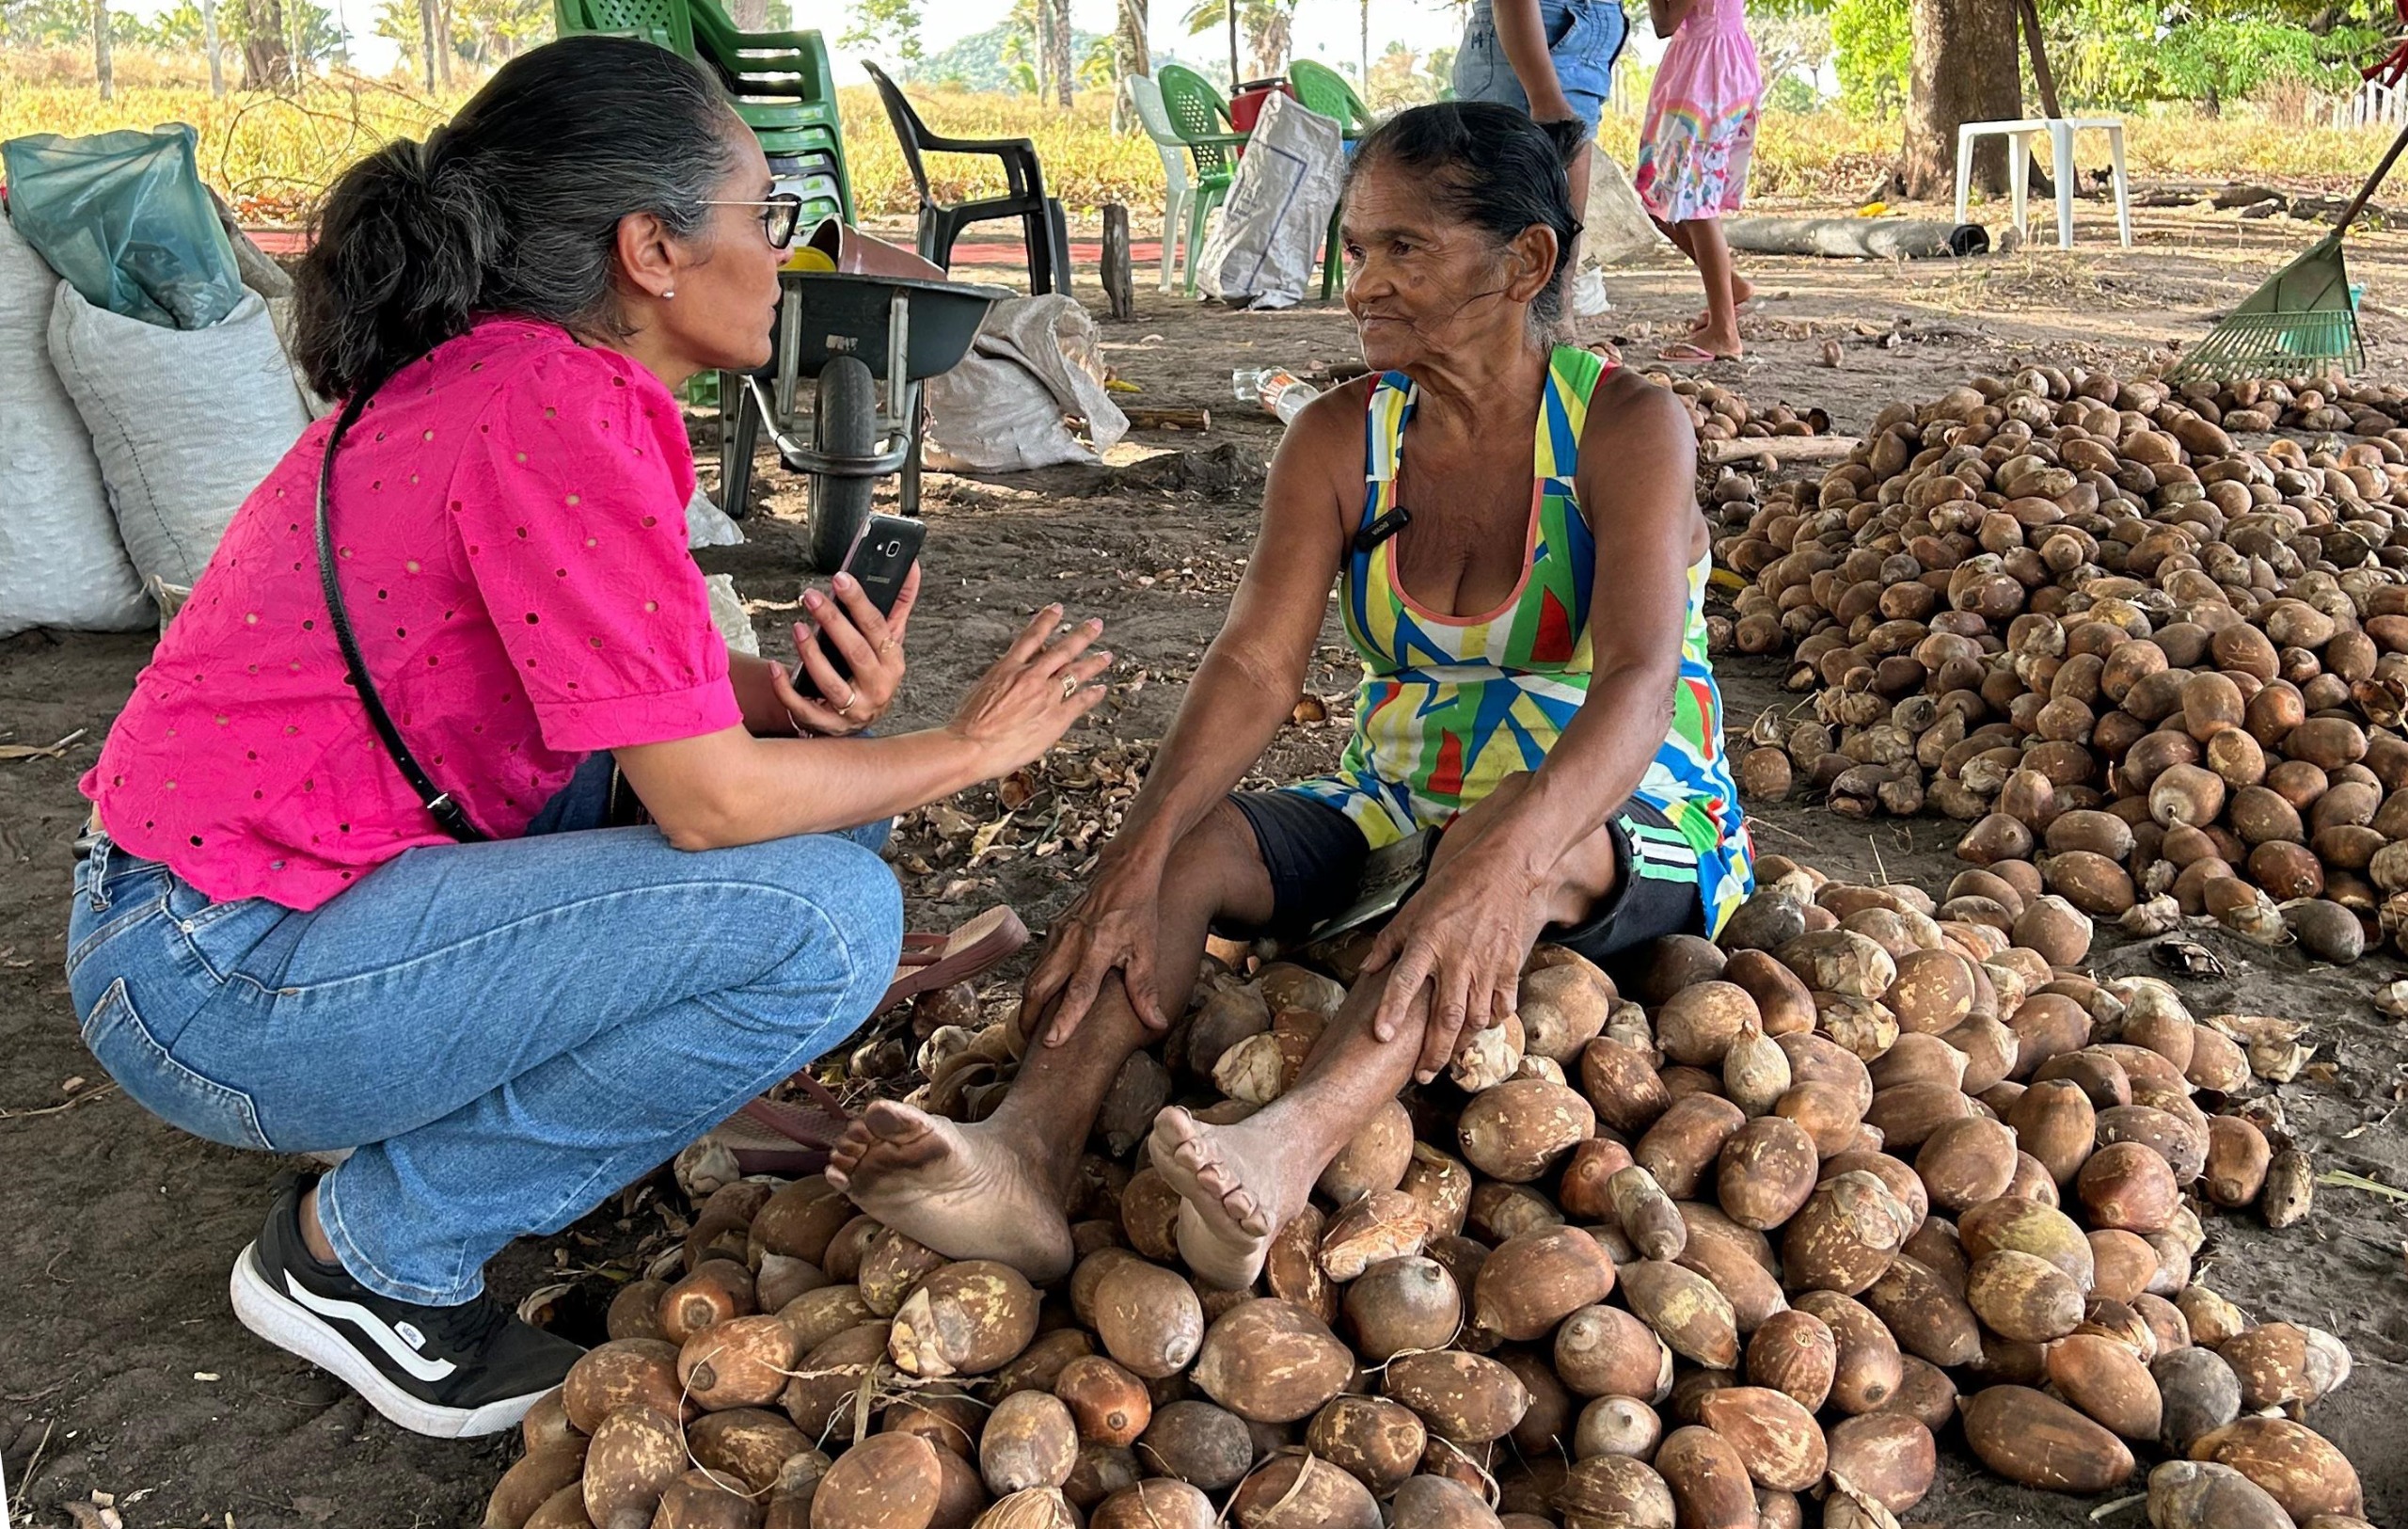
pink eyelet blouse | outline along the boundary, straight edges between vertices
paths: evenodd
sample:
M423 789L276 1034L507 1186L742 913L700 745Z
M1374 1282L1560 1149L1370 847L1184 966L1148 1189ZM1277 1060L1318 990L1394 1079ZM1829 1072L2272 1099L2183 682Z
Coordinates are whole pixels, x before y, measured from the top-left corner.
M642 364L531 321L492 317L395 374L344 438L334 473L333 522L339 577L365 663L411 752L489 836L515 837L592 751L700 736L741 723L702 575L688 553L685 511L695 475L676 402ZM381 864L414 847L449 842L383 751L348 680L320 589L314 548L314 489L332 417L315 422L242 506L81 785L115 844L167 867L216 901L257 896L302 911L322 905Z

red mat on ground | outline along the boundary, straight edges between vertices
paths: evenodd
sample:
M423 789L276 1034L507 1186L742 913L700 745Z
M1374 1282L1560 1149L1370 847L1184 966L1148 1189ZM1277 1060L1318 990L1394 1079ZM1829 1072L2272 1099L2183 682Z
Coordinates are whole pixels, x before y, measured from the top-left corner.
M1017 241L958 241L951 254L956 266L1025 266L1025 247ZM309 240L305 230L248 228L245 232L264 252L273 256L296 255L308 249ZM1101 241L1072 241L1069 257L1075 269L1094 269L1101 263ZM1132 266L1139 268L1159 263L1162 247L1158 239L1133 243L1131 252Z

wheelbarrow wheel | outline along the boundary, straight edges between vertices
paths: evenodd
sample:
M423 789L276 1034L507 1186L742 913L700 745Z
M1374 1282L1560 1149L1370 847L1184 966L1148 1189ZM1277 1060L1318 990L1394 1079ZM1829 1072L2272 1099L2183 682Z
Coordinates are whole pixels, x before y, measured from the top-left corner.
M818 375L814 420L814 448L828 456L866 458L874 454L876 432L875 383L867 365L856 357L841 356L831 359ZM873 477L816 474L810 476L810 532L813 561L819 571L832 574L839 568L867 518L876 482Z

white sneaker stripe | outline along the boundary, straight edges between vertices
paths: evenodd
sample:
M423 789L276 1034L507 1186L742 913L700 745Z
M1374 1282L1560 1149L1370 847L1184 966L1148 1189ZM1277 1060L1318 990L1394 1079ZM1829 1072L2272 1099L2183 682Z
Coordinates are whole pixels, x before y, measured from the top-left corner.
M422 1382L434 1382L451 1376L457 1367L449 1360L431 1360L410 1350L377 1316L357 1303L317 1296L288 1275L284 1281L287 1294L297 1302L322 1316L345 1319L361 1329L393 1362Z

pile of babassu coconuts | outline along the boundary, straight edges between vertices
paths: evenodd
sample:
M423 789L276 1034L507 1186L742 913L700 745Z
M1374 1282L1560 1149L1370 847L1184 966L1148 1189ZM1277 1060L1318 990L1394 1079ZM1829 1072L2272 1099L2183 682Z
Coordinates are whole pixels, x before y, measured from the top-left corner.
M2401 390L2249 383L2176 390L2159 382L2039 367L1882 410L1851 460L1813 480L1757 490L1750 478L1710 486L1719 564L1745 579L1726 637L1740 652L1793 654L1792 690L1814 693L1808 715L1765 715L1735 765L1744 794L1776 798L1802 779L1852 817L1934 811L1970 822L1958 852L1970 862L2034 858L2051 891L2134 932L2161 932L2192 916L2338 963L2408 929L2408 430L2397 425ZM2372 434L2239 444L2228 431L2279 423Z
M700 1146L678 1165L699 1205L685 1243L610 1305L610 1335L526 1421L526 1454L497 1487L485 1522L499 1529L1197 1529L1227 1521L1246 1529L1742 1529L1893 1524L1926 1495L1947 1454L2033 1488L2080 1493L2147 1489L2156 1529L2365 1529L2353 1465L2311 1426L2312 1405L2349 1376L2348 1348L2320 1330L2246 1314L2194 1278L2194 1261L2224 1216L2290 1224L2307 1212L2312 1178L2239 1039L2194 1015L2163 981L2084 976L2093 923L2017 859L1976 872L1988 908L1948 912L1915 887L1846 885L1774 854L1719 941L1661 940L1621 988L1569 950L1533 951L1514 1018L1481 1036L1447 1077L1388 1107L1339 1157L1250 1291L1203 1287L1179 1263L1173 1194L1144 1157L1144 1124L1168 1100L1228 1122L1278 1096L1343 998L1350 963L1207 965L1196 1001L1158 1049L1132 1059L1090 1145L1074 1216L1076 1271L1046 1290L995 1262L953 1262L861 1215L822 1180L741 1181ZM967 1023L923 1029L913 1098L961 1119L991 1109L1024 1044L1011 1017L951 994L929 1001Z

